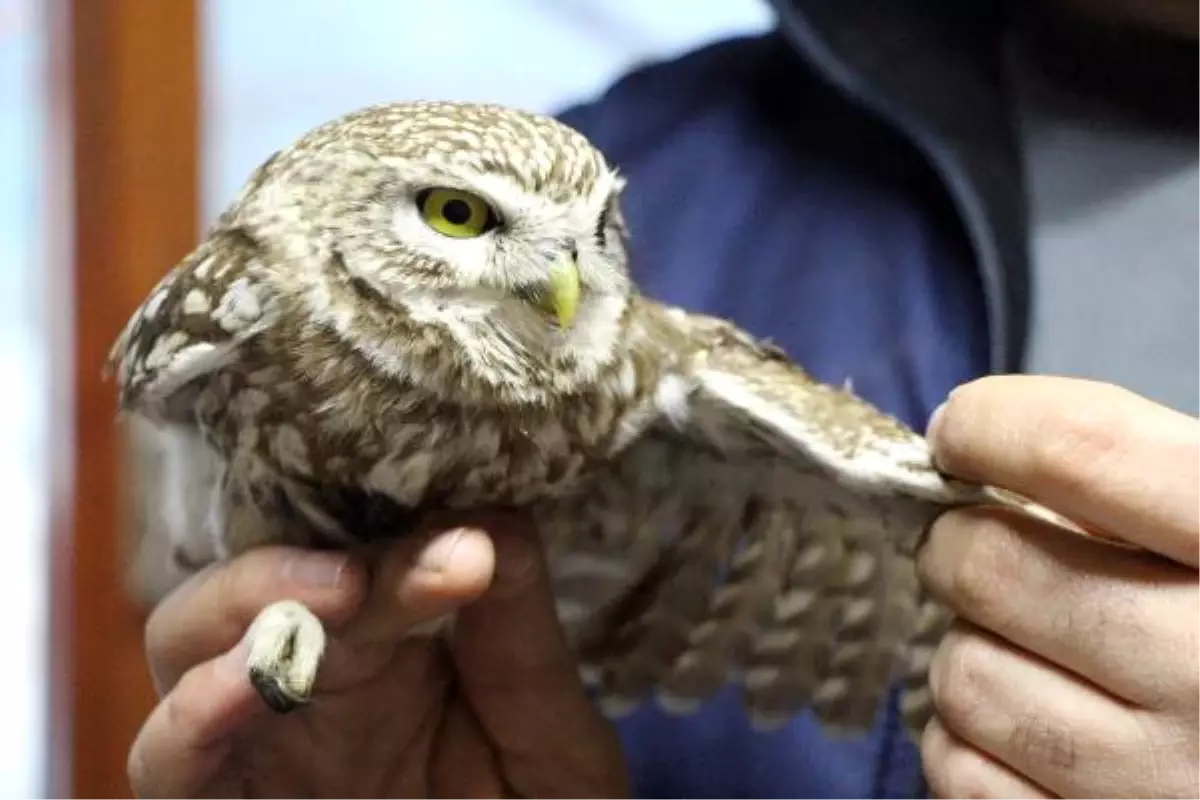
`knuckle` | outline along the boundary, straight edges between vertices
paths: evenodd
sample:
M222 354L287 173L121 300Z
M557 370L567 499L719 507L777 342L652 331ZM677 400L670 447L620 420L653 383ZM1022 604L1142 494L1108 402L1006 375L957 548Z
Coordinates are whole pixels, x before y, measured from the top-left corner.
M1165 697L1173 683L1172 659L1161 659L1151 654L1157 651L1155 644L1180 640L1175 635L1175 620L1168 614L1161 614L1153 603L1148 603L1144 585L1132 585L1105 574L1087 573L1074 567L1053 571L1044 584L1043 596L1053 591L1053 601L1039 607L1044 639L1055 642L1062 653L1098 653L1107 662L1112 659L1112 673L1121 675L1121 693L1132 692L1130 699L1143 706L1155 704ZM1138 653L1136 659L1125 658L1122 653Z
M973 473L982 456L981 448L996 429L992 423L997 417L997 411L1005 406L1026 377L1009 375L988 375L970 381L957 387L948 396L935 439L932 443L939 466L952 473Z
M1016 718L1008 738L1007 746L1017 763L1040 764L1056 772L1069 774L1075 771L1078 759L1076 735L1070 725L1042 715L1031 714Z
M960 552L946 566L947 573L942 580L949 602L968 618L1003 624L1011 612L1008 608L1011 588L1019 584L1021 576L1012 536L1003 519L992 513L975 510L953 512L969 518L958 529L959 541L957 545Z
M1102 470L1110 463L1121 447L1121 422L1115 415L1109 392L1103 390L1088 396L1087 401L1070 405L1056 404L1045 409L1027 451L1027 469L1031 480L1048 482L1068 490L1085 488L1093 482L1097 471Z
M980 721L989 713L992 702L994 679L992 675L994 656L990 648L980 637L954 630L945 637L935 657L938 669L931 670L931 689L935 706L939 714L953 729L965 732L977 729Z

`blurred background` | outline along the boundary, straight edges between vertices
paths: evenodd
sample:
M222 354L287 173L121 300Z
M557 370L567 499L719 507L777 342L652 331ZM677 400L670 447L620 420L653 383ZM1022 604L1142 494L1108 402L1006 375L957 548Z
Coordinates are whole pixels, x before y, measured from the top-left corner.
M141 615L121 589L119 443L112 428L112 385L99 382L98 368L117 329L162 271L185 253L263 157L319 122L368 103L418 97L487 100L552 112L593 96L632 65L685 52L707 42L771 28L775 17L765 0L571 0L474 0L467 4L357 0L0 0L0 378L0 472L6 528L0 575L4 643L0 663L5 709L0 714L0 797L123 795L125 750L151 699L141 657ZM1047 137L1036 155L1048 189L1093 183L1108 140L1083 125L1075 139ZM1196 413L1196 372L1159 369L1137 337L1110 375L1190 413ZM1163 177L1162 192L1196 197L1195 140L1184 157L1148 143L1144 170ZM1080 243L1097 231L1094 220L1065 219L1034 244L1049 259L1078 265ZM1163 221L1156 204L1123 199L1124 223L1105 222L1103 236L1127 224L1195 228L1196 211L1186 209ZM1196 331L1194 254L1181 270L1173 312L1186 330ZM1075 359L1097 375L1109 370L1109 350ZM1052 367L1059 355L1049 335L1032 357ZM1035 323L1051 331L1060 317L1053 303L1041 307ZM1070 311L1112 316L1100 301ZM1078 271L1050 274L1078 286ZM1177 357L1196 360L1192 342Z

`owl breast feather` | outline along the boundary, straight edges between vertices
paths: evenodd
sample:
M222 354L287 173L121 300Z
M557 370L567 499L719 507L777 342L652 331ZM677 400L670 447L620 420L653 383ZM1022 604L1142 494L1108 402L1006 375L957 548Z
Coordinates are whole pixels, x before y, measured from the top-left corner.
M353 353L324 362L320 371L286 363L295 356L261 345L186 401L207 441L227 461L230 478L249 486L256 501L302 522L307 508L334 520L350 539L373 538L410 527L414 511L448 508L524 506L566 492L587 475L612 462L618 432L630 428L648 400L605 393L603 385L556 408L533 407L510 409L453 403L382 376Z

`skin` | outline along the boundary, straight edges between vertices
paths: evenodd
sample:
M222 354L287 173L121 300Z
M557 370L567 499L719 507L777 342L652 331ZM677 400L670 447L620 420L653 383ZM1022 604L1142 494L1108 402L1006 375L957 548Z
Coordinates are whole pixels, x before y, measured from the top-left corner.
M338 556L274 547L255 550L196 575L160 604L147 624L147 653L161 699L131 748L128 769L137 796L178 797L505 797L619 797L629 791L619 745L609 726L588 701L556 624L545 568L529 526L511 517L487 516L465 528L444 524L399 540L382 556L375 579L370 581L363 564ZM289 597L300 599L330 627L331 640L311 705L283 718L269 712L247 682L241 637L257 612L268 603ZM406 632L453 609L460 609L452 648L426 638L405 638Z
M1004 376L982 379L957 389L930 426L929 437L939 464L947 471L1019 491L1100 532L1139 545L1140 550L1119 550L1001 513L967 509L943 515L933 527L918 564L924 582L963 617L937 650L929 675L939 714L926 730L920 750L931 787L941 797L1200 797L1198 728L1200 595L1197 567L1200 532L1200 423L1113 385L1059 378ZM1198 4L1181 0L1057 0L1054 6L1137 33L1142 29L1196 41ZM1163 88L1156 79L1171 63L1125 37L1111 37L1096 45L1093 26L1079 26L1088 47L1071 46L1077 72L1131 71L1150 93Z
M921 578L963 618L937 650L929 673L938 714L923 736L922 757L932 790L940 797L1197 797L1198 728L1200 594L1197 571L1200 523L1200 423L1117 387L1079 380L1007 376L982 379L954 391L928 431L939 464L948 472L1019 491L1096 530L1140 547L1126 550L1001 512L967 509L945 513L934 525L918 559Z

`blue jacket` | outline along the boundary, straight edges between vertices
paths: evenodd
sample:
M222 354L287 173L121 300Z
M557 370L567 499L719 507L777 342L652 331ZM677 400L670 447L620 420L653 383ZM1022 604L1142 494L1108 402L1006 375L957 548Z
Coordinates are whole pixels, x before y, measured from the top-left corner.
M919 429L952 387L990 371L1013 371L1020 363L1024 332L1023 246L1019 188L995 180L1008 142L973 142L971 126L991 113L975 100L971 125L894 93L853 62L875 63L852 43L838 50L837 13L814 21L796 4L780 2L781 25L773 34L724 42L628 74L597 100L560 115L593 139L630 180L625 199L635 277L648 295L733 319L757 335L772 338L819 378L838 384L850 377L857 392ZM618 724L638 797L908 797L924 792L915 747L900 734L893 696L868 737L834 742L821 735L807 711L781 730L768 734L752 732L731 688L693 717L672 718L651 703ZM813 3L819 16L839 4Z

